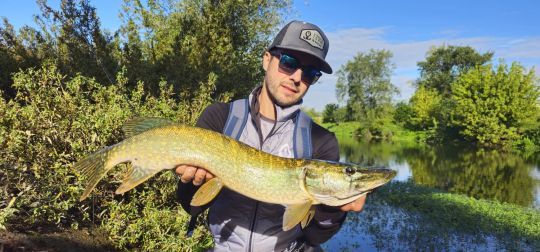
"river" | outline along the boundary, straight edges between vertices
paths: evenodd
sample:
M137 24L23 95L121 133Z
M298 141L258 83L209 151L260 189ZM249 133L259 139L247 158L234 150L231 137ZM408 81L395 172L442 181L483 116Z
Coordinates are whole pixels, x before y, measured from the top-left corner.
M473 198L505 202L540 211L540 159L535 156L524 158L514 154L491 150L484 150L466 146L445 146L433 147L412 143L366 142L356 140L346 136L337 136L340 144L341 161L372 165L382 165L398 171L395 181L410 182L419 185L438 189L449 193L466 195ZM521 242L502 240L489 234L473 234L456 231L442 234L438 232L441 228L417 213L412 213L395 206L390 206L380 199L369 198L362 212L349 214L346 222L338 234L322 246L326 251L409 251L424 250L447 251L474 251L529 250L533 251L537 249Z

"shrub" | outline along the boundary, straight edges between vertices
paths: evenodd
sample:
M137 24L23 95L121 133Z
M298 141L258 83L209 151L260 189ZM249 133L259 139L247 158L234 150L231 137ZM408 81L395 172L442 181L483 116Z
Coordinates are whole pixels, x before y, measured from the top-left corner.
M147 246L147 240L115 228L120 222L129 225L130 221L145 219L151 215L156 221L143 225L135 221L140 233L158 228L165 233L176 235L179 231L180 211L173 198L175 179L170 171L121 196L114 196L113 191L123 170L114 168L111 176L106 176L97 187L89 200L78 202L85 181L72 171L72 165L83 156L103 147L122 140L121 125L130 118L142 116L159 116L192 125L199 114L209 103L217 76L210 74L207 81L202 83L197 94L190 94L191 100L185 100L173 94L172 87L165 82L159 83L160 91L158 96L148 95L141 82L132 91L126 88L125 70L120 72L115 85L102 86L93 79L78 75L69 79L59 74L55 67L45 65L38 69L29 69L15 74L13 87L18 94L11 100L0 99L0 204L0 221L9 229L27 229L44 226L58 228L88 226L91 220L101 222L112 238L122 242L117 243L121 248ZM9 202L16 197L10 211L17 210L16 216L6 211ZM164 246L158 239L152 248ZM171 218L158 217L164 213L171 213Z

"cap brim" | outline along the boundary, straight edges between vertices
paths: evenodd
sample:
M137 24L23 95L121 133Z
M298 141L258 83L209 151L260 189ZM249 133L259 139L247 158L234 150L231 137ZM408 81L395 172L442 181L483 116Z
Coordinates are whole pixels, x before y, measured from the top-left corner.
M316 58L318 61L319 59L319 65L321 68L320 70L325 73L330 74L332 74L333 71L329 64L324 59L319 56L312 53L311 51L301 48L292 47L282 46L277 45L272 48L269 48L269 50L276 48L290 50L299 52L304 53Z

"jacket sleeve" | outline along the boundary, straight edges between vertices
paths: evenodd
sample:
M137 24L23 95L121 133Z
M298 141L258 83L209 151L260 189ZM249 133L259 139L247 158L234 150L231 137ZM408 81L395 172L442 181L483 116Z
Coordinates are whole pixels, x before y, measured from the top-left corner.
M199 117L197 122L195 126L202 128L207 129L221 133L225 125L228 116L229 106L227 103L214 103L206 108ZM195 193L200 186L196 186L191 183L183 183L179 178L178 181L176 193L177 199L180 203L182 207L186 212L191 213L191 208L190 203ZM207 207L203 206L199 211L203 211Z
M346 218L346 212L341 211L338 207L334 207L323 205L316 205L316 210L315 215L309 225L303 230L306 241L312 246L316 246L328 240L339 231ZM317 159L333 161L339 161L339 146L335 135L329 132L317 124L313 124L312 132L313 150L313 158Z

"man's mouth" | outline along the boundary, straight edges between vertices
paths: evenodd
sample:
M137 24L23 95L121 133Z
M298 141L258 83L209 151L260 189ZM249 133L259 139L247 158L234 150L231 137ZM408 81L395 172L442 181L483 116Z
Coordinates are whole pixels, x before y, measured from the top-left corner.
M281 84L283 85L280 86L287 90L293 93L298 93L298 90L297 90L286 85Z

